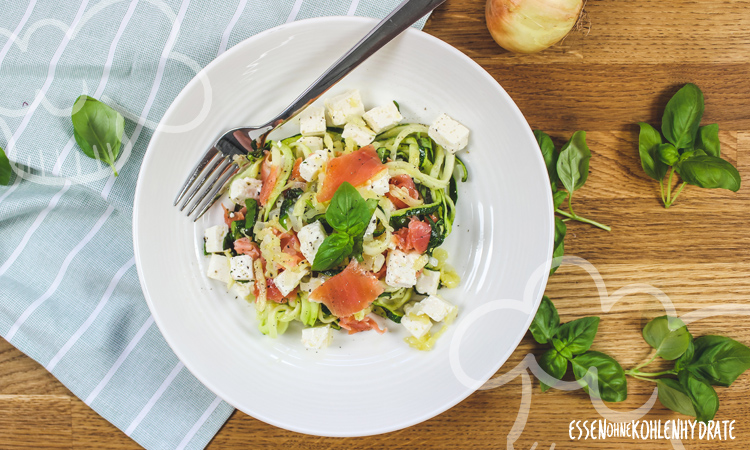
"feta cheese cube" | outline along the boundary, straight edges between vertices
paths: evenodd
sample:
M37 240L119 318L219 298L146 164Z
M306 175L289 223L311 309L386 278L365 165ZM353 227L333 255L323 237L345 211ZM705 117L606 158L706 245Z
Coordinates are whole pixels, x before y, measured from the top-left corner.
M298 142L304 145L313 152L324 149L324 143L323 138L314 136L304 136L297 141Z
M244 201L247 199L258 199L262 188L262 180L253 178L248 177L235 180L230 186L229 195L230 199L235 203L244 206Z
M308 106L300 115L300 133L304 136L323 136L326 131L326 127L325 108L318 106Z
M314 180L316 176L329 159L330 152L324 150L317 150L302 161L299 168L300 176L304 179L309 182Z
M251 256L247 255L239 255L230 259L230 272L232 279L240 281L250 281L254 280L253 265L253 260Z
M441 114L433 123L429 128L428 135L437 143L452 153L454 153L466 147L468 143L469 133L469 129L460 123L445 114Z
M365 190L368 190L381 197L388 193L390 189L389 181L390 177L388 170L384 170L378 174L365 185Z
M418 276L416 286L416 292L427 295L436 295L440 280L440 272L427 269L424 269L422 273Z
M341 136L345 139L351 139L360 147L367 146L374 141L376 134L368 128L348 122L345 126Z
M225 224L214 226L205 230L205 250L209 253L220 253L224 251L224 241L229 229Z
M407 313L401 318L401 323L415 338L420 339L427 334L433 325L429 317L425 315L416 315L411 313Z
M387 269L385 281L388 286L400 288L408 288L415 285L417 281L416 275L418 270L415 266L421 255L415 253L405 253L396 249L389 252L387 260Z
M320 246L327 236L324 227L320 221L316 221L301 228L297 235L300 242L300 248L302 253L309 262L313 264L315 257Z
M285 270L274 278L274 283L284 297L290 294L299 284L302 278L309 273L308 267L299 266L293 269L289 269Z
M325 325L325 326L310 328L304 328L302 331L302 343L306 348L315 349L323 349L331 344L333 337L333 331L330 325Z
M238 297L247 300L251 296L253 289L253 283L237 282L232 285L231 291Z
M210 257L207 273L207 277L229 284L232 280L230 273L230 259L223 255L215 254Z
M379 134L393 127L402 121L403 117L394 103L391 102L384 106L374 108L364 114L363 118L367 124L375 133Z
M318 277L311 277L308 281L304 281L300 283L300 289L306 293L310 294L316 289L320 286L326 281L326 277L322 276Z
M449 315L456 310L456 307L440 297L436 295L431 295L414 305L407 314L416 315L426 315L436 322L442 321Z
M349 117L353 116L357 117L361 117L365 112L364 106L361 100L360 92L357 90L352 90L330 98L324 101L332 126L342 126L346 124Z

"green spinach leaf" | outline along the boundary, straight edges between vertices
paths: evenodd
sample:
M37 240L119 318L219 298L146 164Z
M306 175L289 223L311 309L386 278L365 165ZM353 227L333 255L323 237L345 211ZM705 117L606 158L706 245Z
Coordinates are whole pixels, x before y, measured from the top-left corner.
M666 139L679 149L693 149L695 140L704 110L704 98L702 92L695 84L689 83L682 87L668 102L662 118L662 131Z
M119 175L114 164L119 155L124 131L124 119L122 115L107 105L89 96L81 95L74 103L71 116L74 129L74 137L82 151L91 158L103 161L111 167L115 175Z
M585 131L577 131L563 147L558 157L557 166L557 174L563 185L570 194L584 185L588 177L589 165L591 154L585 139L586 134Z
M546 344L556 333L560 322L558 313L555 307L551 301L547 296L543 296L541 303L529 328L529 330L536 341L541 344Z
M587 351L587 352L577 356L571 361L574 374L578 382L584 389L588 393L605 401L614 402L619 402L624 401L627 397L627 381L623 370L619 363L609 356L603 353L595 351ZM596 368L596 376L590 368Z
M10 180L12 175L12 168L10 162L2 148L0 148L0 185L6 186L10 184Z
M642 167L648 176L658 181L662 180L666 174L667 170L667 166L657 157L657 149L662 142L662 138L659 132L653 127L646 123L640 121L639 148L639 153Z
M708 155L692 156L679 164L679 173L683 180L689 184L705 188L721 188L730 190L736 192L740 189L741 183L741 179L738 170L728 162L720 158Z

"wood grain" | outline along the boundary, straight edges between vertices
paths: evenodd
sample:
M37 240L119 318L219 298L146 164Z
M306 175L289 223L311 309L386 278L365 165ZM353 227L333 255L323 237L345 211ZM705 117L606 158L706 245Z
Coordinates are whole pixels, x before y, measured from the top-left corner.
M746 184L750 175L750 0L684 0L587 0L590 30L573 32L561 43L537 55L514 55L495 45L484 25L484 0L451 0L432 15L425 30L466 53L485 68L512 95L533 128L548 131L559 144L580 128L586 130L593 155L588 184L574 196L576 212L613 226L609 233L570 221L565 253L587 259L598 271L610 295L633 284L648 284L664 292L679 315L711 306L750 304L750 191L746 188L737 193L688 187L670 210L661 208L657 184L643 173L637 155L637 121L659 124L665 102L684 82L694 82L703 89L706 99L705 123L719 123L723 155L737 165ZM513 448L598 449L672 449L669 441L617 439L572 441L567 435L570 420L600 418L587 395L581 391L541 393L537 380L530 378L531 397L524 401L522 376L502 386L479 391L450 410L417 426L384 435L352 439L318 438L285 431L235 412L210 445L210 449L259 448L341 449L506 448L519 407L528 406L531 413ZM139 446L81 402L44 369L0 339L0 449L32 448L133 449ZM593 314L602 318L594 348L614 355L626 369L648 358L649 351L639 332L649 319L665 313L663 304L643 291L622 297L611 309L604 308L592 278L581 268L565 265L551 279L546 292L556 304L564 321ZM723 442L685 440L685 449L746 448L750 430L750 376L745 375L729 388L718 388L721 406L717 419L735 419L735 441ZM750 344L750 320L735 310L689 324L694 335L723 334ZM648 401L654 385L629 379L629 400L609 407L619 412L634 409ZM527 336L498 375L508 372L541 348ZM645 418L649 420L679 418L657 403Z

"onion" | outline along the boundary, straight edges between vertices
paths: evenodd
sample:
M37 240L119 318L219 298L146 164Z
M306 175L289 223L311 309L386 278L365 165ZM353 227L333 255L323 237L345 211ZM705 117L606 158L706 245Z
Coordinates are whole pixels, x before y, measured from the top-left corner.
M486 7L486 20L488 28L494 40L501 46L510 51L520 53L534 53L545 49L561 40L573 27L577 22L583 6L584 0L487 0Z

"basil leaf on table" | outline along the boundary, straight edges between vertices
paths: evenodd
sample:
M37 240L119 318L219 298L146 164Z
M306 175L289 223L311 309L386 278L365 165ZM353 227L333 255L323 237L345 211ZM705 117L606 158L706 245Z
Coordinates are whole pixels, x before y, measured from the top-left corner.
M693 361L695 353L694 341L690 335L690 340L687 348L685 352L675 361L675 365L674 370L678 372L686 367L690 363Z
M718 157L706 155L702 155L689 158L679 164L679 173L683 180L689 184L705 188L721 188L730 190L736 192L740 189L741 183L741 179L737 169L728 162Z
M546 344L556 333L560 322L558 313L555 307L551 301L547 296L543 296L542 301L529 328L529 330L536 341L541 344Z
M554 349L549 349L539 357L538 362L541 368L551 376L559 380L566 374L568 362L566 358L561 355ZM546 392L550 387L550 386L542 382L541 383L542 392Z
M723 336L706 335L695 339L694 344L695 349L692 361L686 364L684 368L704 379L712 385L729 386L743 373L750 367L750 348L730 338Z
M695 148L704 150L709 156L720 157L720 144L718 132L719 132L719 128L718 124L712 124L708 125L702 126L698 129L695 145Z
M685 393L690 399L695 412L696 419L701 422L706 422L713 419L719 407L719 400L714 388L705 381L697 377L688 371L683 371L678 374L678 379L680 384L683 388Z
M341 263L346 257L352 253L353 247L353 240L348 234L342 233L336 233L327 237L323 242L317 252L311 269L314 271L323 271L331 269Z
M657 145L657 149L656 153L659 160L664 164L668 166L675 165L679 160L680 154L676 148L672 144L668 143Z
M554 246L552 258L553 258L552 264L550 270L550 274L553 274L559 267L562 261L555 259L562 257L564 254L564 241L567 231L567 227L564 221L558 217L555 217L555 223Z
M695 417L696 412L691 399L688 395L685 388L676 380L668 378L662 378L656 380L658 391L658 399L664 406L673 411L681 413L685 415Z
M662 131L666 139L679 149L690 149L694 147L695 139L704 110L704 98L702 92L695 84L689 83L680 89L669 101L666 106L662 119Z
M83 152L91 158L105 162L112 168L115 176L119 175L114 165L119 155L124 131L124 119L122 115L107 105L89 96L81 95L76 100L73 106L71 117L74 129L74 136L77 143Z
M325 214L326 219L329 225L337 231L355 236L365 230L371 218L373 212L370 208L371 205L363 199L357 190L349 182L344 182L339 187L334 194L329 207Z
M627 381L623 370L618 362L609 356L603 353L595 351L589 351L578 356L571 360L573 371L577 381L584 389L588 393L593 396L609 402L617 402L624 401L627 397ZM594 378L593 372L590 368L596 368L596 377Z
M645 341L655 349L657 350L656 354L666 360L675 360L685 353L690 343L691 338L686 326L679 318L668 318L667 316L660 316L650 321L644 328L642 333ZM671 319L672 324L669 323Z
M668 169L666 165L659 160L656 153L659 146L662 142L662 138L659 132L653 127L646 123L640 122L639 147L639 153L642 167L648 176L658 181L662 180L665 176Z
M599 317L585 317L560 325L555 337L562 342L562 348L557 350L561 353L568 351L573 355L581 354L590 349L598 329Z
M553 142L549 135L540 130L534 130L534 134L540 148L548 173L552 186L555 187L558 181L557 168L556 169L558 156Z
M576 131L569 141L563 146L558 157L557 164L557 174L563 185L570 194L584 185L588 177L589 163L591 157L591 153L586 143L585 137L586 135L585 131Z
M562 204L565 200L569 194L565 191L555 191L553 194L553 210L557 210Z
M0 185L9 186L12 173L12 168L10 162L2 148L0 148Z

